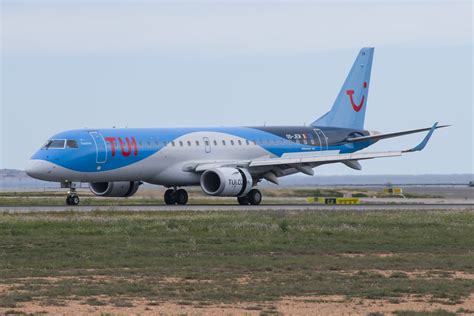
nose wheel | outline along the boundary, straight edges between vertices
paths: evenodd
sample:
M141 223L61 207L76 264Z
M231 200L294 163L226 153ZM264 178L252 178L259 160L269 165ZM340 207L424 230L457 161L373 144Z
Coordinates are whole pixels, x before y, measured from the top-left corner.
M62 188L69 188L69 191L67 192L66 203L68 205L73 205L71 206L79 205L80 201L78 194L76 192L76 184L71 182L65 181L67 182L62 182L61 185Z
M69 205L79 205L80 201L79 196L75 193L71 194L68 194L67 198L66 199L66 204Z
M164 196L164 200L166 205L176 205L174 204L182 205L186 205L188 201L188 194L186 190L182 189L177 189L179 190L173 189L168 189L167 191L166 189Z

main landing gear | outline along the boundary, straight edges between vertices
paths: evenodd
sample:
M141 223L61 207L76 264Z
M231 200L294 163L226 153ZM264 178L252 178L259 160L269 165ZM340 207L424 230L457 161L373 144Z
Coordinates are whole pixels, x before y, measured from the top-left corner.
M164 195L164 200L166 205L176 205L174 204L182 205L186 205L188 201L188 194L186 190L173 188L174 189L167 189Z
M238 197L237 199L240 205L258 205L261 203L262 199L262 195L260 191L261 190L255 189L251 189L248 194L244 196Z

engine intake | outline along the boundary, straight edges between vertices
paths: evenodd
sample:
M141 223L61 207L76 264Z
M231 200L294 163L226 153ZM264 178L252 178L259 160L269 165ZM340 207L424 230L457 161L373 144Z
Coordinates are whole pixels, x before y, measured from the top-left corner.
M89 187L92 193L98 196L105 197L127 197L131 196L137 192L140 182L136 181L121 181L117 182L100 182L90 183Z
M253 182L251 175L246 169L226 167L222 167L220 168L213 168L205 171L201 176L200 182L202 189L206 194L214 196L242 196L247 194L251 190Z

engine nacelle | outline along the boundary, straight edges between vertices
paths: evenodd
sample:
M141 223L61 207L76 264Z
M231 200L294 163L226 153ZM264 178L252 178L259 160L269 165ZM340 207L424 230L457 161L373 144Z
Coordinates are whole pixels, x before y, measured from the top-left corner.
M137 192L140 182L136 181L120 181L116 182L100 182L90 183L89 186L92 193L98 196L105 197L127 197L131 196Z
M216 196L242 196L247 194L251 190L253 182L251 175L246 169L226 167L221 167L219 168L213 168L205 171L201 176L200 182L202 189L206 194Z

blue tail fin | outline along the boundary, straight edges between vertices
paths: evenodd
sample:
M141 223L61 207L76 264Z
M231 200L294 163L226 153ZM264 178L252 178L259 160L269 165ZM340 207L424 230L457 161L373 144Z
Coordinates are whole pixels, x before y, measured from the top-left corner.
M362 48L359 53L340 91L330 111L312 123L311 126L323 126L338 127L358 129L363 129L369 89L372 63L374 48Z

